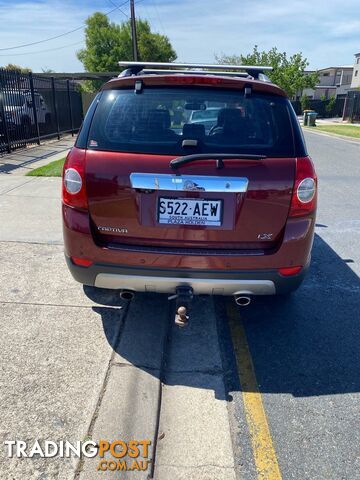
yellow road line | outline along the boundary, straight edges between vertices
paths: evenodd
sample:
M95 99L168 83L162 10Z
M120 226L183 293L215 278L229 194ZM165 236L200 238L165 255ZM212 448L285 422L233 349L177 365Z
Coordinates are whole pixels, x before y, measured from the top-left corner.
M251 355L247 341L246 334L239 313L235 304L228 302L227 307L227 311L235 354L240 382L242 390L242 395L247 423L249 428L253 453L258 479L265 480L281 480L281 475L267 420L267 419L257 381Z

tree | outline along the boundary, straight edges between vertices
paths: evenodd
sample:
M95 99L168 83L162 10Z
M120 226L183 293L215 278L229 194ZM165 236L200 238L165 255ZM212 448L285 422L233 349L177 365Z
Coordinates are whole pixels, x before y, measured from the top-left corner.
M267 65L273 67L273 71L268 73L268 75L272 82L278 85L286 92L289 97L294 97L298 91L301 91L306 88L314 88L318 81L318 73L305 73L305 69L309 65L307 59L303 57L301 52L291 55L289 58L285 52L281 52L275 47L267 51L259 51L258 47L256 44L253 49L252 53L245 55L226 55L216 56L217 63L233 64L256 65Z
M310 100L308 96L305 93L301 96L300 101L301 107L303 112L310 109Z
M133 60L132 51L131 24L130 20L120 24L111 23L107 16L98 12L90 16L86 21L85 38L85 48L81 50L77 53L78 58L83 64L86 70L92 72L114 72L119 70L118 61ZM169 62L175 60L177 56L167 36L152 32L149 22L145 20L137 19L136 22L138 45L139 60L148 61Z
M331 96L326 106L325 107L326 112L329 116L333 114L334 112L335 107L336 103L336 98L333 94L333 96Z
M11 71L16 71L20 73L25 74L30 73L32 70L30 68L26 67L22 67L18 65L9 63L5 66L0 68Z

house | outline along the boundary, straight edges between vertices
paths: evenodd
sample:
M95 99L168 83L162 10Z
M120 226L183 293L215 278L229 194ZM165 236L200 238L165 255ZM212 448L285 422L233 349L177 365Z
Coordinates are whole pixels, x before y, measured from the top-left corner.
M351 87L352 83L354 66L332 66L317 71L320 80L314 89L304 89L302 93L307 95L311 99L320 99L324 98L328 99L334 96L336 99L346 98L347 94ZM356 75L359 76L360 72Z
M356 53L358 54L355 54L355 63L354 63L352 79L351 84L351 89L359 89L360 87L360 53Z

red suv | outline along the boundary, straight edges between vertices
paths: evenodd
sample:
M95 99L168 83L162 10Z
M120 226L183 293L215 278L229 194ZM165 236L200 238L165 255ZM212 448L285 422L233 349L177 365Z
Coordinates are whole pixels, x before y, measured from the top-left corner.
M174 65L158 64L157 70L146 69L147 64L128 62L126 70L118 77L106 83L96 97L88 111L77 139L65 162L63 177L63 222L66 259L70 270L76 280L87 285L130 292L139 291L175 293L179 287L189 288L194 294L235 295L241 305L249 303L251 296L289 293L300 285L309 266L315 223L317 181L313 164L307 153L300 127L287 95L263 75L264 68L227 66L236 72L225 72L223 66L205 66L177 65L187 70L160 70ZM208 115L193 114L207 111L216 116L212 125L208 125Z

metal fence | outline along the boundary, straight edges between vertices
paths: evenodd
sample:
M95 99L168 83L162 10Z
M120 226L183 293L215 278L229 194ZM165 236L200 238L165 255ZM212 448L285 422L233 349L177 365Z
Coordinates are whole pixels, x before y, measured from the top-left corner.
M309 109L313 110L317 112L319 118L324 118L341 117L343 116L343 112L345 100L344 98L338 98L333 105L330 104L330 100L318 100L313 99L309 100ZM301 115L302 111L301 102L298 100L291 102L297 115Z
M65 133L75 133L80 127L83 116L81 96L76 83L70 80L61 80L50 77L35 76L31 73L23 74L19 72L0 69L0 152L11 152L11 150L31 144L40 144L40 140L55 137L59 137Z

